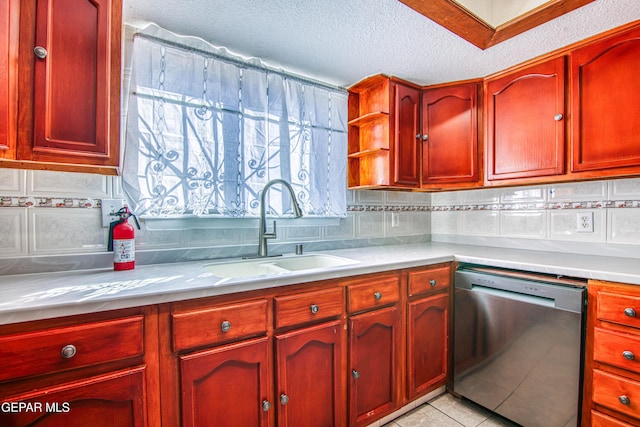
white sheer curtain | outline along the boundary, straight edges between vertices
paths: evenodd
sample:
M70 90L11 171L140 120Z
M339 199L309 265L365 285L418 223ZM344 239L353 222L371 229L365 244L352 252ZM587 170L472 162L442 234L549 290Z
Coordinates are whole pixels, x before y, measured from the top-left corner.
M259 192L270 179L281 178L292 184L305 216L326 217L346 216L347 94L344 90L327 86L265 67L258 61L237 58L198 39L180 37L153 26L134 37L132 56L132 75L129 99L123 177L123 187L137 215L169 217L199 216L254 217L259 213ZM277 214L288 213L291 207L288 194L283 197L278 185L270 189L268 213Z

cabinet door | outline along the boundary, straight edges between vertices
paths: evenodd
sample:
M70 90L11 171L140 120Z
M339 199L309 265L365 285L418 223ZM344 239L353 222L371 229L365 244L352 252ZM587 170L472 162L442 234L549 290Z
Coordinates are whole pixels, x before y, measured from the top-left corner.
M276 384L278 412L278 425L282 427L295 427L299 426L316 427L343 426L345 397L342 386L343 371L342 360L342 322L336 321L331 323L307 328L276 336L276 357L277 361Z
M419 186L419 146L417 136L419 129L419 93L418 89L396 83L394 86L395 103L393 140L394 184L409 186Z
M268 360L269 348L267 338L261 338L185 355L180 358L182 409L182 425L186 427L214 426L218 427L255 426L269 426L269 411L271 407Z
M571 53L570 61L573 117L572 123L573 139L572 171L579 171L631 166L636 166L636 171L640 171L640 108L638 101L640 94L640 82L637 72L640 67L640 28L631 32L613 37L577 50Z
M0 0L0 77L0 122L0 158L15 158L17 111L16 81L17 75L18 19L19 4L18 0Z
M349 321L349 358L350 362L349 417L351 426L357 426L366 425L397 409L399 402L398 390L399 370L399 352L400 344L399 315L396 307L391 307L351 317Z
M563 56L549 61L526 68L485 83L487 126L487 180L492 180L555 175L564 173L564 151L565 129L564 121L565 107L565 60Z
M430 90L422 94L422 184L464 182L472 182L478 179L477 97L478 85L472 84Z
M449 293L442 294L409 303L407 334L408 351L407 355L408 371L408 398L413 399L446 383L448 371L449 304Z
M142 427L146 425L144 373L145 367L139 367L134 369L123 371L49 388L39 389L35 392L6 399L3 398L3 409L0 413L0 425L6 426L71 427ZM8 402L28 404L21 410L13 410Z
M112 166L117 165L119 137L121 6L121 0L70 0L63 2L48 0L37 0L33 13L27 5L21 25L21 65L24 69L24 78L21 97L29 97L21 117L32 116L28 123L20 123L26 128L19 139L19 159ZM32 87L27 88L27 74L32 74L33 80Z

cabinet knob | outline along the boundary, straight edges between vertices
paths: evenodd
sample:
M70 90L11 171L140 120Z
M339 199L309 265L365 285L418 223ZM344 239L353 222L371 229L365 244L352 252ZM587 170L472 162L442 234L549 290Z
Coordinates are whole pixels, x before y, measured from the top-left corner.
M623 353L622 354L625 359L630 360L634 360L635 358L635 356L633 352L631 351L623 351Z
M356 369L352 370L352 376L354 379L358 379L360 377L360 373L356 370L354 370Z
M315 314L318 313L319 309L319 306L315 304L312 304L310 307L310 309L311 313Z
M280 395L280 402L282 406L286 405L289 401L289 397L285 394L284 393Z
M222 332L227 332L231 329L231 325L232 326L230 321L223 321L221 324L221 328Z
M375 292L374 295L375 300L379 301L380 300L382 299L382 293L380 292Z
M34 53L36 56L37 57L41 59L45 59L47 57L48 53L46 49L44 47L40 46L36 46L34 49Z
M624 314L629 317L636 317L636 311L632 308L625 308L624 310Z
M263 400L262 405L262 409L264 412L268 412L271 408L271 406L272 406L270 402L266 400Z
M433 287L435 287L437 285L437 281L435 279L431 279L429 282L429 284Z
M62 348L61 353L62 357L66 359L70 359L74 357L76 355L77 351L76 347L73 345L67 345Z
M623 395L621 397L620 395L618 399L621 404L626 405L630 405L630 400L627 396Z
M557 121L561 121L563 118L563 114L559 114L561 113L554 115L554 120Z
M423 135L419 133L417 134L416 135L416 139L420 139L422 136Z
M429 140L428 139L428 135L427 134L423 134L422 136L422 140L425 141Z

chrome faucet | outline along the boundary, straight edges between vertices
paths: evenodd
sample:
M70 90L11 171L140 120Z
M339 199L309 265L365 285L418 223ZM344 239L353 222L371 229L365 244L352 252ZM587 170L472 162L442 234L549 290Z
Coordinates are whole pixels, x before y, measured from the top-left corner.
M260 199L260 212L259 235L259 242L258 257L268 257L267 240L276 238L276 220L273 221L273 232L267 232L265 200L268 189L273 185L280 182L288 191L292 201L294 216L296 218L302 217L302 212L295 196L294 191L290 184L286 181L282 179L276 179L269 181L264 187Z

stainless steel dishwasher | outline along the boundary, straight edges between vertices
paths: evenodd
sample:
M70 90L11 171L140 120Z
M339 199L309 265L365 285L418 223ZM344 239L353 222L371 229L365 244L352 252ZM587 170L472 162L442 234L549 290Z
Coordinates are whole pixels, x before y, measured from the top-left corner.
M455 274L454 339L454 393L479 404L525 427L551 427L578 426L580 421L581 383L584 309L586 302L586 280L469 265L461 265Z

